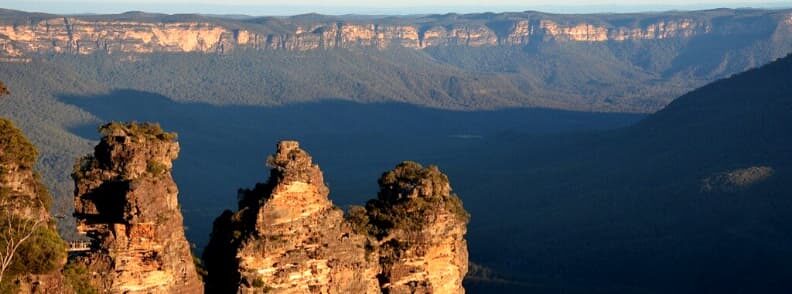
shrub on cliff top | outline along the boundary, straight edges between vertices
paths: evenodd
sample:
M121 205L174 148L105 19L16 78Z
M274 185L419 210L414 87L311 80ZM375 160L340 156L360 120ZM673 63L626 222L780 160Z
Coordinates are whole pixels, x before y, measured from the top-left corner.
M437 166L430 166L425 168L416 162L406 161L401 163L394 169L383 174L378 182L380 187L379 199L384 201L393 202L401 201L414 190L420 186L429 187L436 189L442 189L450 184L446 175L441 172ZM422 195L428 198L444 197L442 191L434 191L440 193L431 193L428 195Z
M406 196L411 193L416 189L432 189L432 191L423 191L429 193L412 200L413 205L418 205L442 202L447 210L453 213L462 221L467 222L469 219L469 215L464 209L461 200L458 196L451 192L449 180L447 176L439 170L437 166L431 165L425 168L416 162L406 161L401 163L394 169L383 174L379 181L380 188L379 199L388 202L395 202L404 201Z
M0 118L0 173L3 173L2 164L15 163L26 169L32 169L36 162L38 156L38 152L34 145L25 137L21 130L15 127L11 121ZM43 184L39 174L35 171L34 175L35 187L35 192L41 201L45 208L49 209L52 202L52 198L48 190ZM7 192L0 190L0 197L5 197Z
M0 163L9 163L13 162L30 169L35 163L38 153L35 147L31 144L20 130L14 126L12 122L6 119L0 118Z
M172 141L177 139L177 133L164 131L158 123L145 123L132 122L128 123L114 122L110 122L110 123L100 126L98 131L104 136L109 136L115 133L122 132L130 136L139 136L151 139L157 139L165 141Z
M420 231L428 220L427 215L435 213L440 209L452 213L461 222L467 223L470 215L464 210L461 200L451 192L448 177L435 166L424 167L417 163L409 161L405 161L392 170L387 172L379 179L380 191L377 199L369 201L366 206L366 216L362 215L362 208L355 207L351 208L347 217L357 231L365 231L374 236L380 238L388 234L390 230L395 228L410 231Z

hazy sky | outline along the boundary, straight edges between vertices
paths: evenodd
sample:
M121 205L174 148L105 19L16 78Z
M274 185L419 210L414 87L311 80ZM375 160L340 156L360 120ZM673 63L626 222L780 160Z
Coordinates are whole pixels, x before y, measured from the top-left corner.
M792 7L792 0L749 0L735 1L701 0L694 1L688 0L595 0L591 1L575 0L491 0L487 1L467 0L341 0L326 1L304 0L277 1L273 0L200 0L196 1L178 0L37 0L0 0L0 8L57 13L115 13L134 10L169 13L206 13L262 15L284 15L314 12L329 14L403 14L464 12L487 12L538 10L552 12L615 12L684 9L702 9L724 7L736 8L741 7Z

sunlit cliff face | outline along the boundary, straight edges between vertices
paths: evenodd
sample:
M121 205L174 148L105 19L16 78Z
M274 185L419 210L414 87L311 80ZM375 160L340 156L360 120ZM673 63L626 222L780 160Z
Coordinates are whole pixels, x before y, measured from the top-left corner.
M301 51L334 48L345 48L358 47L383 49L395 46L416 49L438 46L472 46L526 45L531 42L612 42L692 37L713 32L713 26L709 21L680 18L659 19L648 23L632 23L621 25L541 19L513 19L501 35L491 27L480 23L459 21L455 24L408 24L346 23L342 22L320 23L304 26L296 25L291 31L276 33L249 28L231 28L208 22L176 22L172 23L124 21L92 21L75 18L53 18L23 25L13 24L0 25L0 54L9 57L18 57L41 53L56 53L89 54L94 52L123 53L180 52L225 53L240 48ZM780 25L792 27L792 14L780 18Z

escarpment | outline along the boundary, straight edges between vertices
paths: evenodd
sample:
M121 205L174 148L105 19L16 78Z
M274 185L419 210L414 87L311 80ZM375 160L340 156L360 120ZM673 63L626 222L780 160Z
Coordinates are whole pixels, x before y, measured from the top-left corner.
M468 216L458 198L452 194L448 179L435 167L424 168L414 163L404 163L384 175L380 182L382 189L377 200L370 201L366 208L354 206L347 217L328 198L329 191L324 183L322 174L309 155L294 141L279 142L276 154L267 159L271 169L269 181L239 193L239 210L235 212L225 211L215 222L211 240L203 256L208 270L207 292L272 293L464 293L461 282L467 270L467 250L464 238Z
M49 212L51 198L34 167L38 154L37 150L27 139L10 121L0 118L0 257L4 263L0 272L0 293L69 293L70 288L59 271L66 262L66 245L57 232Z
M670 39L680 40L700 36L725 36L739 33L760 36L775 34L775 38L788 38L792 30L792 14L789 10L771 11L741 10L713 10L662 15L644 14L562 16L535 12L457 15L431 15L422 17L386 18L375 18L367 22L328 17L317 20L306 20L298 17L286 18L257 18L246 20L236 20L198 16L145 16L137 17L133 14L98 16L31 16L19 11L11 21L0 21L0 60L12 61L36 54L88 54L96 52L115 53L191 52L208 53L226 53L241 49L303 51L308 50L361 47L382 49L392 47L419 49L441 46L524 46L532 43L551 42L597 42L652 41Z
M83 265L92 273L91 283L105 293L203 293L203 287L195 268L189 245L184 234L182 217L177 200L178 190L171 175L172 161L178 156L179 146L173 134L162 131L158 125L133 123L129 124L112 123L101 127L102 137L93 154L80 160L76 166L73 176L75 183L75 215L80 233L87 235L91 242L91 249L74 261Z

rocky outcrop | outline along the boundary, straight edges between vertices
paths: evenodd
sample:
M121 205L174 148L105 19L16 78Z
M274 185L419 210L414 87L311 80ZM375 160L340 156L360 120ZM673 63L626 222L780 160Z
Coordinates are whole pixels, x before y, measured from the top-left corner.
M772 177L775 171L772 167L764 166L753 166L750 167L732 170L715 174L704 179L701 186L701 191L711 193L723 192L726 193L732 193L746 189L756 184L763 182Z
M0 283L0 292L37 293L70 293L70 288L64 283L64 278L59 271L66 262L66 245L57 232L49 212L51 197L34 168L38 155L37 150L17 128L8 120L0 119L0 230L2 246L0 253L4 256L14 244L18 244L8 267L2 274L3 279ZM23 240L18 243L9 240Z
M231 32L220 26L208 23L159 23L116 21L89 21L65 17L44 20L33 24L17 26L13 25L0 26L0 35L6 36L0 45L8 56L19 56L26 52L87 54L98 51L103 51L108 53L121 52L149 53L154 52L211 52L222 51L225 39L232 37Z
M311 157L293 141L279 142L276 154L267 160L271 168L269 181L252 189L240 191L240 210L234 214L228 211L216 221L211 241L205 252L204 257L208 271L207 292L218 293L260 293L264 292L281 293L379 293L379 288L376 278L378 271L376 254L367 245L367 237L354 232L351 226L344 218L343 211L333 205L327 196L329 192L318 166L312 163Z
M76 260L86 266L93 275L91 282L105 293L203 293L203 287L195 268L189 245L185 237L177 198L178 190L171 175L172 161L178 156L179 146L173 134L162 131L157 124L126 124L112 123L101 127L102 138L93 155L81 159L75 167L73 177L75 181L75 215L79 232L91 239L91 250Z
M468 254L465 236L469 216L463 207L460 199L453 193L447 177L435 166L425 167L413 162L404 162L382 176L379 181L380 189L378 198L367 203L364 213L361 208L355 208L349 213L356 223L367 223L366 227L370 234L378 240L378 251L381 268L380 285L385 293L464 293L462 281L468 270Z
M210 243L203 255L208 271L207 293L259 293L263 292L292 293L463 293L462 279L467 271L467 250L464 238L468 216L458 198L452 194L448 179L435 167L424 168L414 163L405 163L384 175L380 182L382 189L377 200L370 201L366 207L354 207L347 217L327 197L329 193L318 166L312 163L312 158L293 141L279 142L276 154L267 159L272 168L269 180L249 190L240 191L238 212L226 211L216 220Z
M370 22L347 21L343 20L318 22L291 18L263 21L259 19L244 21L198 17L175 20L168 16L135 18L127 15L93 17L58 17L30 19L26 22L0 22L0 60L25 61L24 56L47 53L91 54L95 52L124 53L180 52L225 53L238 49L299 51L338 48L379 48L399 47L417 49L440 46L522 46L535 42L616 42L650 40L681 39L711 34L728 34L740 31L754 31L760 34L766 30L789 34L792 23L792 13L785 11L714 10L684 13L670 13L666 16L647 14L571 16L567 17L531 12L490 15L484 18L480 15L458 16L449 21L440 16L427 16L422 18L386 19L375 19Z

